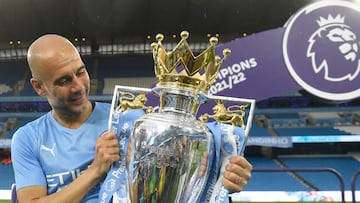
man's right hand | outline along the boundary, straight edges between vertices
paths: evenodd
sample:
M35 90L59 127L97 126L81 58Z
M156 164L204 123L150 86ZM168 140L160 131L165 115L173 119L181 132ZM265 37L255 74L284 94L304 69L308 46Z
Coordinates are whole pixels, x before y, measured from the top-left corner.
M120 159L119 150L118 140L114 132L106 132L96 140L96 144L95 155L94 160L91 165L90 168L96 169L98 173L101 177L107 173L110 168L112 164Z

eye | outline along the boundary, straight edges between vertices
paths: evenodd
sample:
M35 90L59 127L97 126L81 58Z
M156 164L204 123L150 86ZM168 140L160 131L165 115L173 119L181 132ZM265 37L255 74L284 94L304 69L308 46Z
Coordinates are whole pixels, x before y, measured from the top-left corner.
M330 41L335 42L342 42L344 41L342 37L344 31L342 29L338 28L333 28L335 29L330 30L327 36L330 40Z
M71 80L71 78L69 77L61 77L63 78L59 78L59 79L55 81L55 85L62 86L64 86L68 84Z
M59 85L63 86L67 84L68 82L69 84L69 80L66 78L61 79L59 81Z
M86 70L87 69L83 68L79 70L77 74L79 76L86 74Z

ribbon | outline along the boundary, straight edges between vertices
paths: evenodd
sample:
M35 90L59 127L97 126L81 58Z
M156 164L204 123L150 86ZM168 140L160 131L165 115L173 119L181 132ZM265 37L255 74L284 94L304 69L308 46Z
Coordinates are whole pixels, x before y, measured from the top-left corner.
M114 194L117 193L116 197L118 202L124 203L129 201L128 194L128 188L126 180L126 156L129 137L131 133L133 127L134 121L145 113L141 110L134 110L125 112L119 111L114 111L111 117L111 121L110 130L114 132L117 135L119 144L120 152L120 160L114 163L110 169L104 181L101 185L99 196L99 203L107 203L111 202Z
M213 122L207 124L208 129L210 130L214 137L215 141L216 156L211 167L210 176L206 188L205 192L199 202L229 203L229 191L223 186L221 182L223 178L223 174L226 166L229 162L231 156L236 155L241 155L243 151L245 144L246 138L244 130L241 128L225 124Z

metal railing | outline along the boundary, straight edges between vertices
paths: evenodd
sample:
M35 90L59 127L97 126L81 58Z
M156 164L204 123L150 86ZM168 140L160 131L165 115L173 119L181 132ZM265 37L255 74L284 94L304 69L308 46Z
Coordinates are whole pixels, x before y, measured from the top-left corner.
M355 172L352 177L351 181L351 185L352 199L352 203L356 203L356 199L355 195L356 189L356 182L357 178L360 174L360 170L359 170Z
M255 168L251 171L256 172L329 172L335 174L335 175L338 179L340 183L340 185L341 199L342 203L345 203L345 185L344 180L341 174L336 170L332 168Z

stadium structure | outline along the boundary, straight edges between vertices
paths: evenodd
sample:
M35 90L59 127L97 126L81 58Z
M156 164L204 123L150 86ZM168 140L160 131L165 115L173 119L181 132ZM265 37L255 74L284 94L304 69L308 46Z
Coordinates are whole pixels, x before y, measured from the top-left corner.
M66 1L58 2L53 5L41 1L31 5L23 0L17 3L9 2L6 8L0 7L0 12L5 20L0 22L4 29L4 33L0 35L0 127L0 199L10 199L10 192L14 179L9 150L13 133L20 127L42 115L51 109L45 98L39 97L29 83L31 76L26 60L27 47L36 37L46 33L57 33L68 37L77 47L82 56L91 79L90 100L95 101L111 102L114 86L120 85L151 88L155 81L150 43L154 41L155 34L162 31L169 40L164 46L170 49L178 42L180 30L188 30L193 36L191 46L194 52L203 50L208 46L207 39L213 35L220 39L220 46L232 42L249 39L253 35L282 27L300 9L316 1L285 1L277 0L271 1L251 0L241 1L231 0L227 2L212 0L208 3L202 0L193 0L168 4L165 0L133 2L129 0L123 1L105 1L101 7L96 1ZM232 194L232 200L242 202L321 201L354 202L360 199L360 144L360 98L355 98L345 101L332 101L309 93L306 89L302 88L297 90L286 92L257 100L253 121L244 155L254 167L252 177L243 192ZM26 12L21 12L29 9L37 11L37 16L30 18ZM62 12L70 13L55 25L54 24ZM22 24L21 19L29 17L29 25ZM60 8L49 15L49 9ZM237 92L235 96L243 97L241 92ZM19 12L10 14L8 9ZM268 86L258 79L260 85Z

